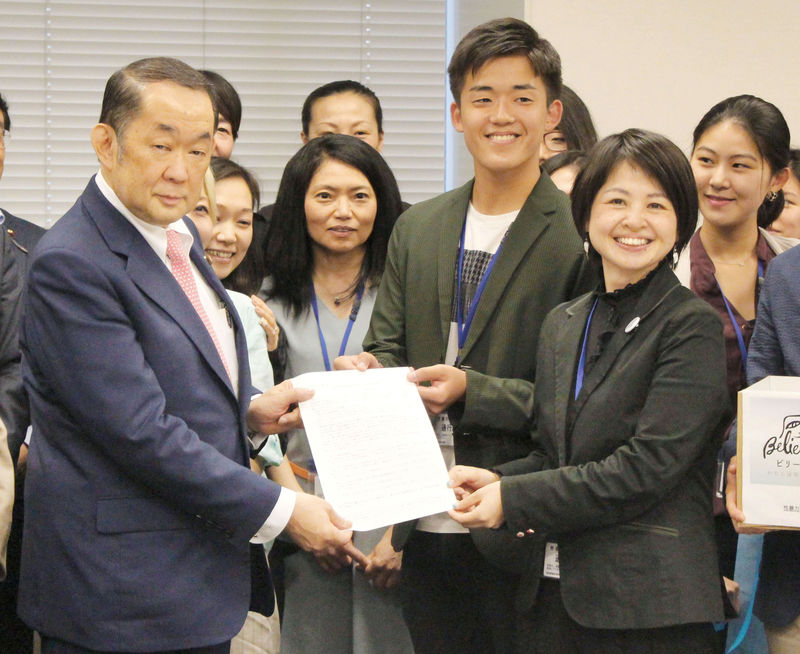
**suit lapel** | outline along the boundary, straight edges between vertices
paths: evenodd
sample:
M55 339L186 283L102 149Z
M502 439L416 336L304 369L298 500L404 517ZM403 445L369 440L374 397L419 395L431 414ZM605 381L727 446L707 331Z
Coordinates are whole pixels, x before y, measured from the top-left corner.
M654 275L637 304L633 319L614 333L603 354L585 378L581 391L576 401L575 410L575 417L579 414L594 391L605 378L609 371L624 348L637 334L654 310L665 302L672 301L679 301L680 297L675 291L681 287L674 275L665 265Z
M198 234L194 234L194 228L191 224L189 228L193 231L194 241L190 253L190 258L208 284L224 305L233 328L238 366L238 381L240 402L244 402L245 406L249 405L249 399L252 391L249 370L249 364L247 343L241 319L227 291L205 258ZM230 380L220 364L220 368L225 378ZM185 222L190 223L189 218L183 218Z
M541 234L550 224L551 196L539 180L515 220L510 227L492 272L488 280L478 306L466 341L461 351L461 360L465 359L483 332L491 323L495 309L525 256L533 249Z
M92 180L84 193L83 199L89 214L111 250L126 259L126 270L137 287L175 321L193 343L215 373L233 393L231 381L223 366L215 346L205 326L191 303L171 273L133 225L106 200ZM199 249L197 235L192 250L192 258L202 273L207 266L198 264L195 248ZM205 273L205 278L221 298L219 288L224 292L218 280L210 280ZM240 325L237 332L242 333ZM224 300L229 301L225 293Z
M134 283L155 303L171 316L194 344L218 377L233 391L231 382L209 333L194 307L171 273L158 258L148 243L141 238L136 241L132 241L126 269Z
M555 384L555 409L557 436L557 442L559 465L566 465L566 440L568 409L570 402L574 396L573 381L575 377L579 354L586 322L594 300L594 294L588 294L578 299L566 309L567 319L566 323L557 336L554 363L556 368L554 372Z
M458 259L458 253L460 238L472 190L471 182L460 188L452 199L450 207L444 207L437 255L438 271L438 287L440 318L443 348L442 353L446 352L449 336L453 306L456 301L454 294L454 277Z
M616 331L607 345L603 354L584 379L582 388L576 400L575 409L575 416L579 414L589 398L597 387L603 380L614 363L621 351L634 335L636 329L626 332L625 329Z
M192 234L194 239L190 252L190 257L200 273L224 305L229 319L233 328L236 353L238 365L238 383L239 391L237 396L240 415L241 425L246 425L246 413L250 403L253 392L250 375L248 347L244 330L240 317L230 296L206 259L199 235L192 221L185 216L183 220ZM240 429L240 443L245 461L249 461L249 442L245 429ZM232 384L217 355L217 375L227 383L228 388L232 391ZM265 392L269 389L259 389Z

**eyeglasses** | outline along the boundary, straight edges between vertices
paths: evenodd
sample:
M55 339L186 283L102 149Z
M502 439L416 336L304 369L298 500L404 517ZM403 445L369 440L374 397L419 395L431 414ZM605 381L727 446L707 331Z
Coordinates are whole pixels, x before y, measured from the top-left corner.
M544 137L544 144L551 152L562 152L568 150L568 145L566 139L561 131L553 131L545 134Z

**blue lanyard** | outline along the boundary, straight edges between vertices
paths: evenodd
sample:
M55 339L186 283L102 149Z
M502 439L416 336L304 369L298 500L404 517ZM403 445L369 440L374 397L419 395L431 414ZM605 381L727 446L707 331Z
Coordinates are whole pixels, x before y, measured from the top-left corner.
M732 654L743 642L747 634L752 622L754 606L760 579L760 568L763 551L763 536L761 536L762 542L755 560L755 574L753 578L753 583L750 594L750 599L744 613L737 636L731 646L726 650L725 654ZM715 631L720 632L725 628L726 622L719 622L714 624Z
M732 307L725 296L719 283L715 275L715 280L719 289L722 298L733 327L741 354L742 368L745 372L746 370L748 355L742 331L733 313ZM758 279L762 278L764 274L763 269L763 264L759 259L758 264Z
M581 351L576 378L575 391L574 399L577 399L583 384L585 372L585 366L589 333L593 315L597 305L598 299L596 298L593 304L587 320Z
M351 332L359 311L364 289L363 284L358 288L351 312L348 318L348 322L339 351L338 357L344 355ZM332 371L326 343L320 324L318 307L316 295L312 284L311 294L312 294L311 302L317 325L320 344L326 371Z
M504 235L500 244L490 260L480 280L471 302L465 320L463 315L461 295L465 242L466 220L465 220L460 239L457 275L457 287L456 291L457 301L457 313L456 317L458 336L458 347L460 352L465 343L479 302L497 258L503 247L508 232Z

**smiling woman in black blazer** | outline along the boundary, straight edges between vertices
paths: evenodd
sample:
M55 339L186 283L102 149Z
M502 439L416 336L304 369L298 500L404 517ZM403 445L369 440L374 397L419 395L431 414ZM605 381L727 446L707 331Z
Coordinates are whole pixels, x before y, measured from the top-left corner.
M724 617L712 525L711 488L721 427L728 415L721 322L712 310L679 283L670 267L696 228L697 198L690 166L678 148L664 137L639 130L628 130L598 143L575 184L572 197L575 224L586 237L587 255L602 266L603 281L597 290L553 309L544 323L538 352L532 449L528 457L499 466L495 471L459 466L451 470L451 482L461 498L450 515L467 527L504 529L522 538L524 557L516 559L524 578L518 598L519 652L714 652L713 622Z

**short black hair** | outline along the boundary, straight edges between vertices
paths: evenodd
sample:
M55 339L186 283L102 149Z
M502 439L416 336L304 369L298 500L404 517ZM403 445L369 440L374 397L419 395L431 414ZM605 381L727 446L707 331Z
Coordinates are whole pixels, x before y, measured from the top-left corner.
M243 293L249 296L257 293L263 280L264 274L263 254L257 245L263 237L256 226L257 220L254 214L253 223L253 236L251 244L242 261L222 282L227 289ZM243 180L249 189L251 196L251 207L255 212L260 202L260 194L259 185L254 175L248 170L239 164L226 158L216 156L211 159L210 168L216 184L225 179L238 178Z
M210 70L200 70L199 72L205 77L216 101L215 105L219 114L231 124L231 129L233 140L237 140L242 116L242 106L240 97L238 93L228 80L218 73Z
M790 171L799 182L800 180L800 149L791 149L790 154L789 163L788 163Z
M713 106L703 117L693 132L693 152L705 132L712 127L722 122L731 121L739 125L749 134L762 157L768 165L771 173L775 174L788 166L791 146L789 128L780 110L773 104L753 95L740 95L727 98ZM765 198L758 210L758 226L767 228L782 212L785 200L781 189L774 199Z
M536 31L527 23L519 19L507 17L493 20L482 24L472 29L458 44L449 63L448 71L451 93L456 104L460 106L461 96L466 77L470 73L475 74L483 65L497 58L522 55L528 59L535 74L545 82L548 104L559 98L562 90L561 63L558 53L548 41L539 37Z
M562 168L574 165L580 170L585 166L587 160L587 156L585 152L581 150L566 150L555 155L543 162L541 166L543 171L549 175Z
M376 195L377 209L372 231L366 243L366 252L357 284L377 284L384 270L389 238L396 219L403 210L398 187L391 169L377 150L355 137L347 135L329 134L311 140L298 151L287 164L281 180L266 242L266 267L274 282L268 297L283 300L298 316L309 307L311 298L313 263L312 242L308 232L305 210L305 197L313 176L326 160L335 160L357 169L366 177Z
M351 80L341 80L328 83L313 90L306 98L303 104L301 112L302 131L307 137L314 103L320 99L338 94L350 92L360 95L369 101L373 108L379 133L383 135L382 118L382 109L379 99L373 91L359 82Z
M189 89L206 91L211 100L215 129L217 121L216 100L204 76L198 71L180 60L167 57L152 57L138 60L113 73L108 80L105 87L99 122L111 126L120 140L128 123L136 117L141 109L141 95L144 85L164 81L169 81Z
M0 113L2 113L3 121L3 129L6 131L10 131L11 123L10 117L8 111L8 106L7 102L0 93Z
M258 182L254 175L247 169L243 166L229 159L222 157L215 156L211 158L210 166L216 183L229 178L241 178L247 185L252 197L252 205L254 210L260 205L260 190Z
M587 153L596 143L598 139L597 133L588 108L579 96L568 86L563 85L560 97L563 107L562 117L555 130L560 132L564 136L568 150L582 150Z
M677 235L675 248L679 253L690 240L696 228L698 209L698 196L691 167L686 157L678 147L664 136L640 129L628 129L621 133L609 136L599 142L588 155L587 163L576 178L571 196L573 219L578 232L584 236L587 232L593 203L599 191L619 164L626 162L645 173L661 187L675 210L677 222ZM590 246L589 257L597 261L601 256Z

